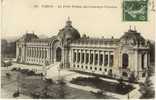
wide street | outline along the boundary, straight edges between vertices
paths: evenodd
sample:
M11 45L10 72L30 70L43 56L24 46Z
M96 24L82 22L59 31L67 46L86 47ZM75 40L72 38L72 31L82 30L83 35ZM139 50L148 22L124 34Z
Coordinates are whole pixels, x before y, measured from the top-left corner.
M68 90L76 91L69 94L71 95L66 97L70 98L87 98L85 99L92 98L98 98L89 92L91 91L93 92L97 92L100 90L95 88L87 86L82 86L75 84L71 84L70 82L73 78L80 77L92 77L94 76L83 74L82 74L75 72L64 69L59 69L57 63L55 64L50 65L45 68L44 67L46 66L29 65L25 65L21 64L13 63L13 65L8 68L2 68L2 74L1 72L2 78L1 77L2 82L1 97L4 98L12 98L12 94L17 90L17 75L19 75L9 70L16 67L17 68L28 69L33 70L37 73L45 72L45 77L51 79L56 80L54 81L61 79L59 78L63 78L67 84L68 88L69 87L71 88ZM141 95L139 91L139 86L138 84L134 84L132 85L136 88L129 93L125 95L118 94L106 91L107 98L127 98L129 95L129 98L139 98ZM16 76L11 78L13 79L10 80L5 78L5 73L8 72ZM118 81L110 79L106 78L99 78L101 79L110 82L114 82L118 83L116 82ZM18 98L31 98L31 97L21 94Z

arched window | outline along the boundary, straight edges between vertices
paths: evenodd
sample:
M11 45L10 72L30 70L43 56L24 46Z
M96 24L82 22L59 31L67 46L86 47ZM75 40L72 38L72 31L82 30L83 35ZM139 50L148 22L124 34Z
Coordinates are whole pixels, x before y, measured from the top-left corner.
M21 48L19 48L19 57L21 57Z
M61 61L61 59L62 51L60 47L59 46L56 50L56 61L59 61L57 62Z
M142 60L141 63L142 69L146 68L144 66L144 54L142 54L141 59Z
M124 53L122 56L122 66L123 68L127 68L128 67L129 59L128 54Z

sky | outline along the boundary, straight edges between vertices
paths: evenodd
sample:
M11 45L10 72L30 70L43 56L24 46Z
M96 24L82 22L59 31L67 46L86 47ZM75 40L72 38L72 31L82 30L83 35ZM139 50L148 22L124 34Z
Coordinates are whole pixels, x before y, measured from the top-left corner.
M73 26L75 28L79 31L81 35L85 34L91 37L101 37L103 36L109 38L113 36L117 38L121 37L122 36L124 32L128 31L128 30L131 25L132 29L136 26L137 31L141 33L145 38L154 40L155 34L154 35L155 31L154 25L155 21L154 13L156 12L151 11L151 7L149 5L148 12L148 21L146 22L126 22L122 20L122 0L3 0L2 7L1 12L2 10L2 26L1 24L2 35L1 33L2 38L6 38L13 37L19 38L27 32L35 32L35 34L40 35L44 35L50 37L57 34L60 29L64 27L68 17L69 16ZM86 5L86 6L90 5L95 6L106 6L103 8L58 8L58 5L73 5L82 6ZM43 5L49 5L52 7L47 8L43 7ZM34 6L38 4L38 7ZM113 8L109 8L112 7L113 5Z

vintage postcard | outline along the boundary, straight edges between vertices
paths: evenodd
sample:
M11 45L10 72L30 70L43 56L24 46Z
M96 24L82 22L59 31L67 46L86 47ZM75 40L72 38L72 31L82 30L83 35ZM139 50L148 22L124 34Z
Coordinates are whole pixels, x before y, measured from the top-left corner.
M0 23L1 34L1 99L154 99L155 97L155 32L156 34L155 17L156 11L155 4L155 0L1 0L1 25Z

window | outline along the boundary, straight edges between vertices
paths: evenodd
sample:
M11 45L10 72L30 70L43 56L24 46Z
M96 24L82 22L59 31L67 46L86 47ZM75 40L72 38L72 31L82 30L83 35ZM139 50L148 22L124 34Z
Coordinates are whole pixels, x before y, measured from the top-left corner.
M90 64L93 64L93 54L91 54L90 57Z
M144 69L144 54L142 54L141 59L142 62L141 63L142 69Z
M79 65L77 65L77 68L79 68Z
M59 46L56 50L56 61L59 62L61 61L62 55L62 50ZM42 51L46 54L44 54L46 59L47 54L46 50Z
M78 57L77 61L79 64L80 60L80 53L78 53Z
M47 51L45 49L45 58L47 58Z
M84 63L84 53L82 53L81 63Z
M86 53L86 65L89 61L89 55L90 54Z
M104 64L103 63L103 56L104 55L100 54L100 65Z
M105 72L107 72L107 69L105 69Z
M76 52L74 52L73 57L74 55L73 60L74 63L76 60Z
M88 66L86 66L86 69L88 69Z
M39 59L41 56L41 50L39 48Z
M128 66L128 54L124 53L122 56L122 62L123 68L127 68Z
M95 59L93 60L96 62L94 62L96 66L98 62L98 54L95 54Z
M99 71L102 71L102 68L99 68Z
M113 61L114 57L113 55L110 55L110 65L112 68L113 65L113 63L114 59Z
M104 64L106 67L108 64L108 55L105 55Z
M41 56L43 60L44 55L43 48L41 51L42 51L41 55L42 54Z
M92 70L92 67L90 67L90 70Z

